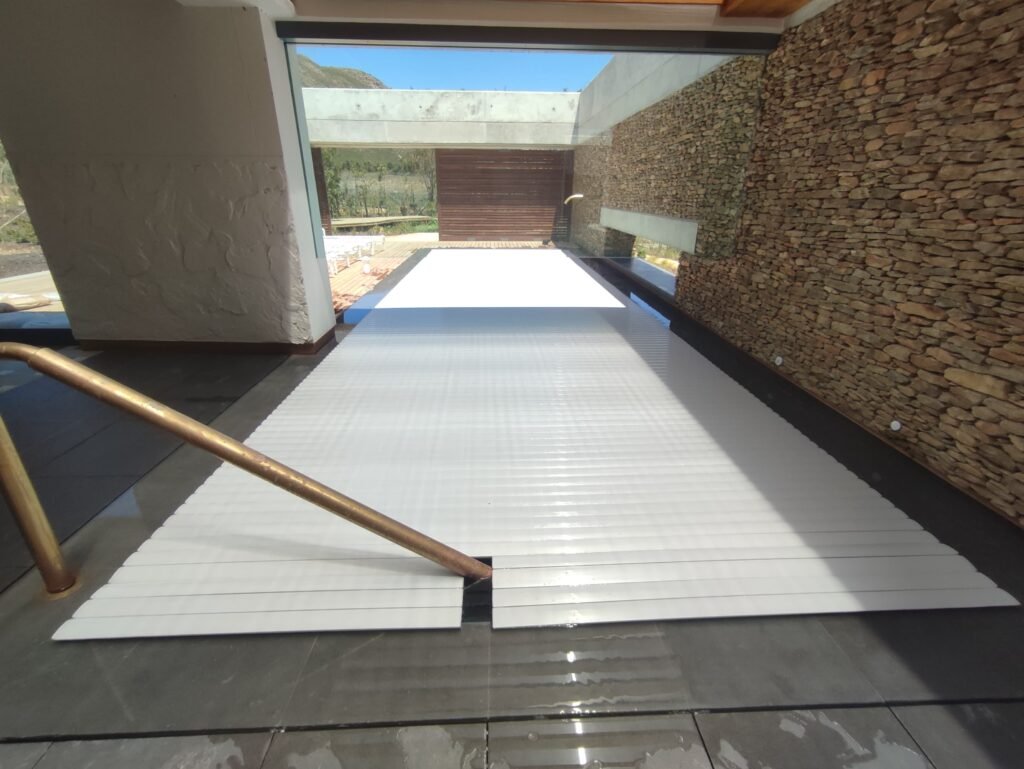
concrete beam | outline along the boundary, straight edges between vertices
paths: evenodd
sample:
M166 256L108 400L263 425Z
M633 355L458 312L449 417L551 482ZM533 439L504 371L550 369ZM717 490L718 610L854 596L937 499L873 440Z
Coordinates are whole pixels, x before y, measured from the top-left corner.
M396 146L540 148L563 148L572 146L579 97L578 93L540 93L477 91L429 91L366 89L304 88L303 93L310 143L320 146Z
M631 53L616 54L609 63L586 87L580 95L575 142L581 144L592 140L622 121L700 79L719 66L734 57L708 54L696 55Z
M649 239L662 244L674 247L691 254L695 252L698 225L696 221L650 214L633 212L613 208L601 207L600 224L605 227Z

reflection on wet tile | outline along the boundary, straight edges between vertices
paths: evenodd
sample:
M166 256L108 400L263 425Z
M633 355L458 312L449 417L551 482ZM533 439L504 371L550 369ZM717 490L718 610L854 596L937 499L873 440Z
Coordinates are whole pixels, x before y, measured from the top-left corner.
M581 767L596 769L600 767L631 767L635 769L710 769L711 765L692 717L683 714L670 716L576 719L561 721L536 721L497 723L489 725L489 769L527 769Z
M53 744L36 769L140 769L144 767L157 767L199 769L259 769L270 738L269 733L243 735L192 736L67 742Z
M457 630L341 633L319 635L285 714L285 723L338 725L454 718L479 718L487 713L488 641L490 630L485 624L470 623Z
M816 618L804 617L760 617L744 619L662 623L661 628L682 670L687 709L787 706L834 703L879 703L881 699L867 678L841 651Z
M580 714L615 711L624 712L683 707L681 695L683 685L676 660L655 623L562 628L537 628L494 631L491 640L491 717L533 714Z
M697 721L715 769L751 769L755 767L774 767L781 769L935 769L889 709L861 708L807 711L787 711L698 714Z
M33 743L0 745L0 769L32 769L37 766L40 759L45 753L51 743L44 742L42 743Z
M953 706L916 706L893 708L895 713L910 734L926 753L937 769L1004 769L1024 765L1024 703L993 703Z
M108 687L107 681L131 657L134 642L119 642L108 644L58 644L48 639L63 615L73 610L75 604L84 599L77 593L64 600L68 607L35 596L37 585L24 580L5 591L4 597L13 592L20 593L31 587L34 601L25 608L2 616L3 642L0 646L0 679L3 693L0 697L0 737L38 739L43 736L73 733L73 726L65 718L68 710L80 702L91 699ZM114 712L122 710L119 703Z
M262 769L485 769L486 729L485 724L460 724L456 725L430 725L395 728L330 731L290 732L275 735Z
M196 639L147 639L137 642L121 663L104 671L102 678L90 670L85 681L76 680L82 690L89 678L93 688L77 693L61 720L62 733L90 734L159 731L259 728L280 724L283 711L315 638L297 634L253 637L235 636ZM112 642L91 644L99 651L114 646ZM60 648L81 646L77 642L57 644Z
M953 700L1024 697L1024 656L1020 652L1024 629L1024 609L1015 608L948 611L885 613L822 618L822 623L843 650L864 672L881 694L889 701Z

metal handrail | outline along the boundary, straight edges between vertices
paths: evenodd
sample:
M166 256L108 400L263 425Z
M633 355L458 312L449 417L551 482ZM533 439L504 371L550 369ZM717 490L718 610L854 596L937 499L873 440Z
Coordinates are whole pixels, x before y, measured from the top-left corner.
M141 418L218 457L289 492L430 560L461 576L484 580L491 576L491 567L342 494L210 427L54 351L20 343L0 342L0 357L21 360L37 371ZM55 593L67 590L74 582L74 577L64 562L58 543L7 431L0 417L0 485L26 539L49 591Z

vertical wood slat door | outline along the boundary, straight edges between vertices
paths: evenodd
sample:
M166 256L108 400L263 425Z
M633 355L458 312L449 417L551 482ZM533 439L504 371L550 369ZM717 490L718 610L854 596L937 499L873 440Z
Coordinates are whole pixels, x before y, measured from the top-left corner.
M441 240L548 240L563 239L567 236L569 208L562 202L572 192L572 151L510 150L439 150L436 155L439 236Z

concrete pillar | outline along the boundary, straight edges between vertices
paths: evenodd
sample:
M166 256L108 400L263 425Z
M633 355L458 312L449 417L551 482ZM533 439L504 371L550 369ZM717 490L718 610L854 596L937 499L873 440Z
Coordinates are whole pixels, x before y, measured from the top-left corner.
M284 46L275 38L270 21L254 8L192 8L167 0L36 0L2 5L0 15L0 133L77 338L101 342L189 342L309 345L329 332L334 323L325 265L316 255L320 227L310 213Z

